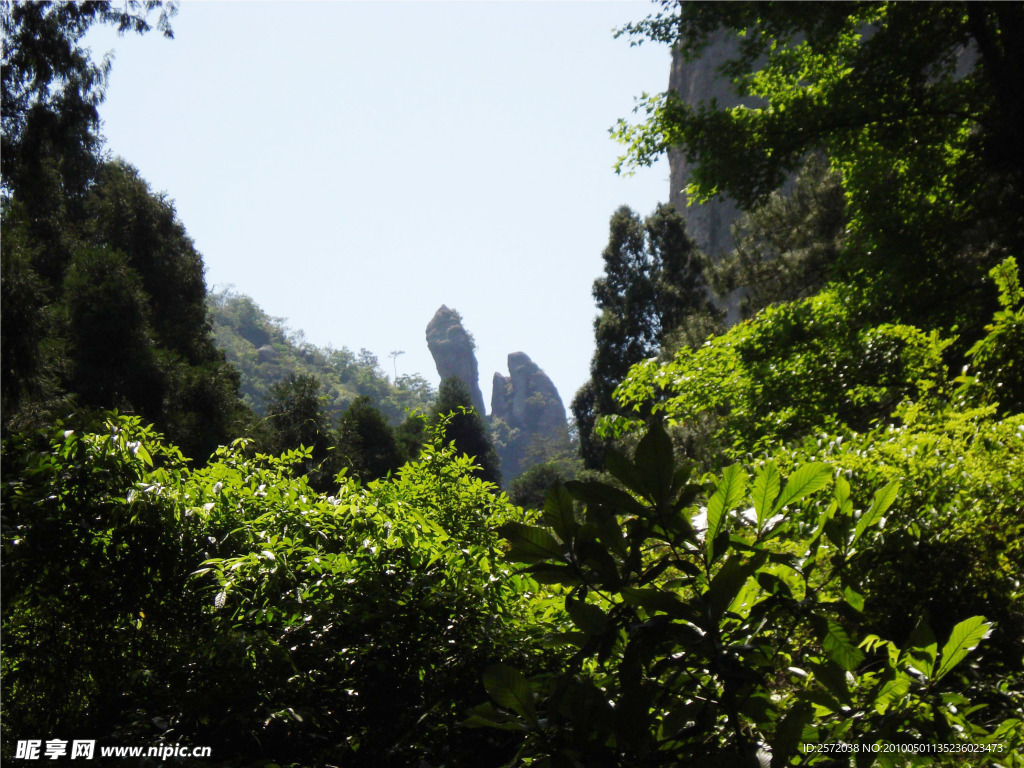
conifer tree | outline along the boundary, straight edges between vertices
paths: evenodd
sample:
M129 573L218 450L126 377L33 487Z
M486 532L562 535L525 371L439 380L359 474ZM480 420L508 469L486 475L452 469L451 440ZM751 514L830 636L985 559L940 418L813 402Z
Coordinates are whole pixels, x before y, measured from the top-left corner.
M337 461L342 465L348 467L354 475L364 482L381 478L398 469L403 462L394 434L380 411L374 407L368 396L356 397L340 418L336 443Z
M449 377L441 382L432 415L431 423L437 423L442 415L454 414L448 423L445 432L445 441L453 441L459 451L474 458L480 469L476 472L480 478L500 485L501 477L498 458L486 423L473 407L472 400L468 387L457 377Z
M600 415L615 413L612 393L633 365L658 353L669 335L687 316L697 313L715 313L704 276L704 258L686 231L684 220L670 204L662 204L645 220L624 205L611 216L609 242L603 253L605 272L594 284L593 294L601 314L594 322L596 349L592 360L590 379L577 393L571 405L579 436L581 453L588 468L597 468L603 465L603 450L593 430Z

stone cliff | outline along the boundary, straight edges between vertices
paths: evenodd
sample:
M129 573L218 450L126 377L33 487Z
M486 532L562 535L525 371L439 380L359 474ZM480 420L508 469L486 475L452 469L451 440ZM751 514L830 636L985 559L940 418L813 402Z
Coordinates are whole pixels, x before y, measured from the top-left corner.
M570 449L565 407L556 388L545 372L522 351L508 355L509 376L494 373L491 405L499 453L506 478L511 481L531 465L548 460Z
M738 40L731 35L718 31L710 36L709 44L699 57L688 62L678 51L674 51L668 88L679 93L687 104L695 106L716 99L719 109L738 105L755 106L757 100L737 97L728 79L719 73L718 68L727 60L738 53ZM670 201L685 218L688 232L703 252L715 261L736 247L730 228L741 212L734 201L723 195L704 204L687 205L687 196L684 190L690 178L691 166L682 151L670 150L668 154L670 167ZM731 326L741 319L740 306L744 291L742 287L723 297L711 297L726 314L726 325Z
M718 73L718 68L729 58L738 52L737 39L719 31L711 36L709 45L695 61L686 61L678 51L674 52L669 81L669 89L678 93L689 106L716 99L720 109L742 104L754 105L752 101L740 100L733 90L728 79ZM728 198L718 198L708 203L688 206L684 189L689 181L691 166L681 151L671 149L669 153L670 175L670 200L686 220L688 232L702 250L714 259L735 248L730 228L740 212L735 203Z
M428 347L433 357L438 373L442 380L453 376L459 378L469 389L473 404L478 413L483 417L486 413L482 394L479 385L478 365L475 354L475 344L471 336L463 327L459 313L442 304L426 327L426 338Z

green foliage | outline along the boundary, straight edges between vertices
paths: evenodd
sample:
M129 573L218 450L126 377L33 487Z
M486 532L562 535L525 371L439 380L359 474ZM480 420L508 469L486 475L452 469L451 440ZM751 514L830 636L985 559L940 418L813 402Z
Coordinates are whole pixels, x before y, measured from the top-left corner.
M355 399L343 414L338 425L336 446L337 462L350 469L354 476L365 482L381 478L398 469L404 462L393 432L384 419L382 414L371 404L369 398L362 396Z
M596 348L592 362L590 380L579 390L571 406L579 435L581 454L588 468L597 468L601 465L602 442L594 432L598 417L618 412L612 394L633 365L658 353L668 336L690 315L701 314L715 316L704 277L704 259L686 232L684 220L671 205L662 204L645 221L625 206L619 208L611 217L609 243L603 253L606 274L594 282L593 292L600 315L594 322Z
M111 61L94 62L80 42L93 24L111 24L121 31L147 32L152 11L160 10L156 25L168 38L176 4L133 0L117 6L111 3L4 2L0 11L3 27L3 133L2 162L4 253L4 432L47 424L76 408L121 407L158 424L190 456L202 459L236 430L245 414L237 397L237 383L210 341L207 325L202 261L167 198L154 194L131 166L104 156L97 109L103 98ZM37 315L35 320L15 319L13 314Z
M105 249L88 249L76 254L69 267L64 283L67 316L70 335L73 389L80 393L85 402L100 408L124 407L134 402L151 414L159 408L163 394L153 386L158 383L150 342L151 336L147 298L141 280L119 252Z
M806 298L820 291L835 275L846 227L845 202L840 175L829 169L826 160L815 153L802 166L790 192L776 191L765 201L742 215L732 227L737 248L714 267L710 276L717 293L724 296L737 289L741 291L741 315L747 319L769 305Z
M648 407L674 423L688 423L708 416L716 420L715 440L725 454L739 455L811 433L828 425L843 424L864 430L908 396L929 395L942 386L946 377L942 354L950 342L910 326L889 324L875 326L865 323L865 302L860 291L834 284L813 297L768 308L697 349L681 348L671 362L646 361L635 367L616 393L622 407L643 413ZM631 422L611 419L606 430L622 432Z
M136 417L111 415L95 422L59 426L4 443L3 606L4 759L13 758L14 741L28 734L79 735L117 744L194 743L212 745L218 765L254 764L404 766L423 760L435 765L493 765L510 757L505 738L455 729L464 709L484 698L477 685L480 670L496 661L541 670L532 627L535 613L553 609L529 579L518 577L502 561L497 526L523 514L492 486L472 476L473 462L445 443L443 422L432 431L420 461L407 465L397 477L364 485L345 479L331 496L316 493L291 467L309 457L308 450L273 456L256 454L245 440L221 449L202 470L188 470L182 455Z
M191 501L232 531L225 546L231 554L209 560L199 572L222 637L238 639L221 644L222 662L244 673L248 699L240 703L246 729L263 747L263 755L307 764L408 765L419 759L465 762L474 749L497 750L492 741L454 733L452 729L469 697L475 696L478 670L491 661L523 657L522 637L513 632L528 611L526 584L501 564L494 527L519 513L487 484L472 477L470 460L444 445L443 429L436 429L419 462L406 466L397 479L363 486L346 481L334 496L313 494L303 479L289 480L279 465L230 452L194 479L192 488L202 492Z
M991 323L985 327L985 335L974 344L967 354L974 369L972 375L958 378L964 385L964 396L974 403L998 402L1002 408L1011 413L1024 413L1024 363L1021 359L1021 351L1024 347L1024 291L1020 286L1016 259L1009 257L991 270L990 275L998 288L1000 309L996 312Z
M313 376L292 374L283 382L273 386L268 410L266 435L262 441L265 452L276 455L305 448L308 452L300 463L302 473L308 476L310 484L319 491L328 491L333 485L333 477L336 472L334 460L328 461L328 455L333 443L329 421L324 409L320 382Z
M30 427L49 423L76 407L115 408L135 412L164 429L189 457L204 459L237 429L245 413L237 394L237 380L214 347L207 328L202 261L168 201L152 193L134 169L121 162L97 165L96 178L81 200L80 218L59 220L61 243L57 245L34 233L26 206L16 201L3 205L4 260L12 259L3 291L11 300L8 314L31 298L36 320L17 319L4 326L4 347L12 346L10 383L5 382L4 429Z
M1019 677L1020 638L1024 632L1020 575L1024 570L1024 421L1020 416L996 419L993 407L966 409L950 407L927 409L909 402L897 410L892 421L862 434L850 431L808 439L793 448L772 451L781 466L796 466L806 461L826 460L865 485L900 482L904 489L888 513L886 528L862 560L866 598L865 617L874 630L899 640L910 635L918 616L928 615L936 630L948 631L956 617L973 610L982 610L998 626L985 659L989 679L1003 678L1013 687L1010 673Z
M85 201L85 236L87 240L124 254L126 262L138 276L147 296L154 337L160 346L173 350L192 364L219 359L211 341L207 325L206 292L202 259L177 216L173 202L164 195L154 193L134 168L121 160L99 166L96 180Z
M204 541L199 521L182 503L181 488L186 476L183 457L136 417L114 416L99 422L64 423L4 444L3 522L3 757L13 758L13 740L31 734L76 734L150 741L159 735L149 718L165 718L189 696L188 668L179 655L201 637L199 596L189 588L190 573L202 556Z
M468 387L457 377L449 377L441 382L430 420L433 425L442 425L446 441L453 443L457 451L473 458L477 465L475 471L478 477L495 485L500 484L501 476L499 462L487 424L474 408Z
M831 764L832 755L803 751L802 744L837 742L860 745L957 743L991 745L987 759L1009 766L1020 745L1021 721L1012 715L1001 722L968 706L971 702L953 688L968 655L993 627L981 615L962 619L939 645L926 624L900 647L873 634L857 643L849 627L864 603L854 567L888 524L884 516L900 493L897 482L879 488L867 509L858 515L851 486L825 463L804 464L784 481L773 464L762 466L751 479L739 465L721 473L705 508L696 507L701 487L690 483L690 469L676 467L669 435L657 424L640 441L633 460L609 451L608 470L622 487L598 482L572 483L549 492L541 527L512 523L501 529L510 542L509 558L524 563L535 579L562 586L569 625L552 627L548 642L567 645L575 652L563 670L530 679L505 666L490 667L483 680L493 702L473 710L472 724L517 730L524 736L517 764L668 766L700 765L771 766ZM899 754L901 765L959 764L958 756ZM892 764L892 757L865 752L856 756L857 765Z
M102 0L88 3L34 2L4 2L0 9L3 32L2 100L2 174L4 190L28 202L36 215L44 212L58 194L80 195L87 187L95 167L100 146L98 106L102 101L111 62L94 63L89 50L81 47L80 42L92 24L111 24L120 32L131 31L142 34L150 30L149 13L160 8L156 27L167 37L173 36L169 21L177 9L177 3L131 0L119 6Z
M570 470L561 464L553 463L535 464L510 483L508 492L510 500L518 506L530 509L542 509L548 489L555 484L563 483L570 479Z
M55 321L53 309L47 307L45 283L33 267L34 255L24 226L9 226L5 207L3 237L0 241L0 269L2 273L0 280L0 325L3 329L3 342L0 348L0 386L2 390L2 411L9 415L19 402L30 400L45 400L52 395L57 374L48 363L53 357L45 348L47 339L52 337L52 327Z
M923 325L980 329L985 316L981 302L964 298L981 294L984 276L1002 250L1020 251L1024 170L1017 142L1024 128L1020 106L1024 67L1024 14L1017 4L948 3L939 6L901 3L834 3L822 10L789 3L681 3L665 1L659 14L625 29L636 41L653 40L675 46L687 57L697 57L718 31L736 45L736 53L720 70L747 105L720 110L715 103L686 104L674 93L645 98L637 108L647 119L636 126L621 122L615 133L627 148L622 167L647 164L671 147L680 150L694 167L688 192L697 201L726 192L748 209L780 187L808 153L823 150L841 179L849 216L849 243L841 263L849 275L863 268L881 273L876 301L894 313L894 320Z
M242 398L258 414L265 416L273 387L285 381L289 375L313 375L322 382L325 412L335 421L357 397L368 396L392 426L400 424L410 410L429 409L436 395L430 384L419 375L399 375L396 382L389 382L376 357L364 349L359 355L345 348L339 350L319 348L305 341L301 333L289 331L282 319L270 317L249 297L227 289L209 295L208 304L216 346L222 350L228 362L240 372Z

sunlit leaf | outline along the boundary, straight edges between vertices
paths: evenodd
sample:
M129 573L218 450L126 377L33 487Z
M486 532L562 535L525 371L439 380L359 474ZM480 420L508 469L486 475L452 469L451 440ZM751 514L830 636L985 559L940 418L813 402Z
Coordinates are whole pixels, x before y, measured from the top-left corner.
M988 634L992 626L983 616L975 616L957 624L952 630L949 638L941 651L941 659L935 674L935 679L939 680L947 674L975 648Z

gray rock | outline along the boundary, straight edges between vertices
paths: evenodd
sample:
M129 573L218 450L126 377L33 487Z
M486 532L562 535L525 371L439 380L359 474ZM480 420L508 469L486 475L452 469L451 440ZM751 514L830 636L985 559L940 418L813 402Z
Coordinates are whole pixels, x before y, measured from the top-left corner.
M478 364L475 355L475 343L472 337L463 326L458 312L443 305L437 311L426 327L426 340L441 380L454 376L460 379L468 388L475 408L482 417L486 413L482 393L479 386Z
M504 422L505 428L501 431L497 445L506 481L511 481L531 465L557 457L570 449L565 407L553 382L525 353L515 352L508 356L509 376L494 373L491 405L492 419Z
M686 220L688 233L694 238L701 250L714 259L732 250L735 246L731 232L731 226L741 212L731 199L721 197L704 204L687 205L687 197L684 190L690 179L691 165L680 150L669 150L670 177L670 200ZM738 53L737 38L719 31L711 36L709 45L695 61L686 61L678 50L674 52L668 88L678 93L689 106L716 99L720 109L732 107L742 103L753 106L753 100L740 100L733 90L730 82L716 71L724 62Z
M495 371L492 381L491 417L501 419L508 423L511 415L513 394L511 377L505 376Z
M555 386L548 376L524 352L516 352L508 355L509 378L511 393L511 409L510 417L514 424L519 425L530 433L556 437L566 430L566 414L564 405Z
M731 34L719 30L711 35L709 44L699 57L687 62L678 50L674 51L668 88L679 93L687 104L694 106L715 99L720 110L742 104L749 107L758 106L758 99L738 97L729 80L718 72L720 66L738 53L738 39ZM735 248L732 225L742 213L736 203L729 197L722 195L706 203L688 205L688 198L684 190L690 179L692 167L681 150L670 150L668 154L670 169L670 201L686 220L687 230L703 252L716 261ZM722 297L711 295L716 305L726 313L724 320L728 327L741 320L740 305L744 294L741 287Z

